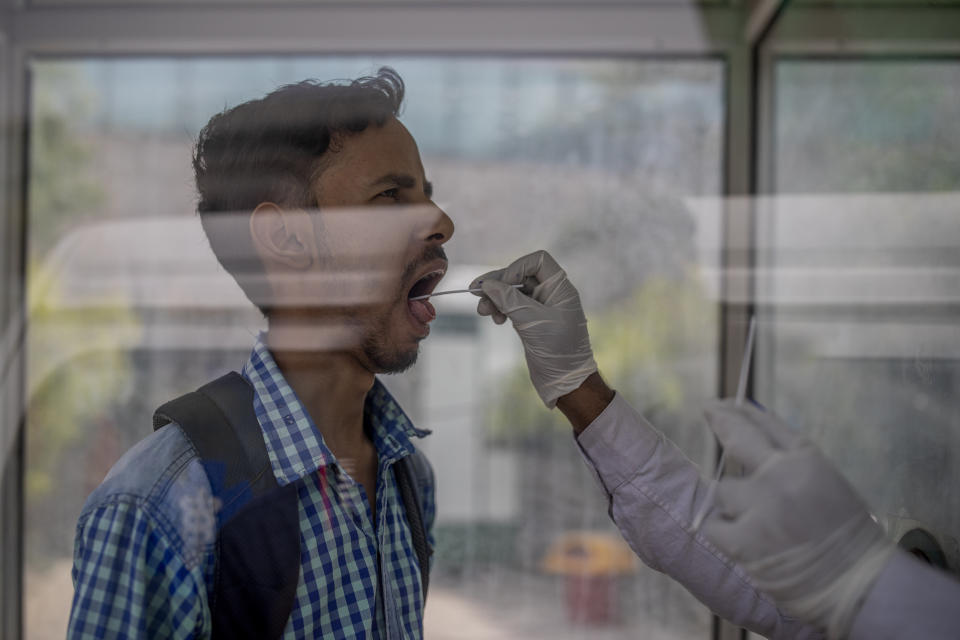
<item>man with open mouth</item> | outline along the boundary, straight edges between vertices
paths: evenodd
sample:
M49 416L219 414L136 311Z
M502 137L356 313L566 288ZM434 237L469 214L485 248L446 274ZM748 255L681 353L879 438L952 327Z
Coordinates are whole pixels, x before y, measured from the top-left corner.
M84 505L77 529L74 572L75 591L68 638L145 637L421 638L434 513L433 471L411 441L421 436L376 376L410 368L437 312L427 299L446 272L444 246L455 230L451 219L435 205L414 138L396 118L403 96L403 81L387 67L375 76L344 83L298 83L215 115L200 133L194 155L200 217L214 253L268 320L268 330L259 336L243 369L161 407L155 417L156 432L128 451Z

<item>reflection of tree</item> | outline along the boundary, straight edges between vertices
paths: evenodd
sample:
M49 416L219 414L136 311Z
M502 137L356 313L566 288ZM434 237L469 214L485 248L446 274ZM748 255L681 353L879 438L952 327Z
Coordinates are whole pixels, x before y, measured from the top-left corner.
M69 303L71 296L58 285L62 272L34 267L29 305L30 339L28 354L28 399L26 421L26 460L25 481L28 529L37 535L28 545L31 560L70 551L58 533L71 530L83 497L102 480L104 473L120 454L116 428L110 417L114 407L129 395L133 369L123 343L136 343L139 324L128 303L121 298L97 300L93 305L73 306Z
M92 304L77 304L71 291L64 290L62 282L70 261L79 257L66 250L67 264L56 260L42 264L35 257L49 250L79 218L87 217L105 200L102 188L88 173L93 159L92 147L84 140L78 126L92 108L92 95L75 69L45 62L36 69L30 130L29 207L31 254L28 283L28 317L29 329L25 482L28 528L38 535L27 544L31 559L67 551L58 533L71 530L62 520L74 520L79 507L69 488L91 489L87 476L99 474L94 485L102 478L103 469L89 471L89 454L116 459L116 440L106 412L126 394L131 370L128 357L118 344L121 332L137 331L137 323L126 301L98 299Z
M603 375L629 399L648 411L658 410L666 423L675 422L687 399L703 396L704 381L712 381L716 370L704 370L703 364L714 362L713 346L717 328L715 310L690 268L695 262L695 221L679 199L667 196L636 180L581 170L576 184L556 183L560 197L550 211L557 221L545 229L552 237L551 249L579 291L587 313L592 344ZM490 433L493 440L533 444L543 434L569 429L559 412L546 412L528 380L525 365L519 365L500 390L501 400L492 413Z
M699 404L704 388L715 376L716 309L693 277L651 276L628 296L602 310L589 314L589 327L596 358L606 380L694 459L703 458L699 449L705 440L705 428L698 424ZM489 415L488 438L494 444L522 451L522 463L518 488L522 514L516 539L518 563L532 569L537 566L547 545L554 540L558 532L571 529L606 529L611 527L603 501L571 442L570 427L558 410L547 411L530 383L525 365L521 363L504 380Z
M610 384L637 406L658 414L663 422L677 422L676 416L686 413L690 400L702 397L703 380L712 378L714 370L705 371L704 367L713 363L711 350L716 332L715 309L694 278L651 277L628 297L601 312L591 314L589 327L595 356L603 374ZM559 411L547 412L529 382L526 366L521 364L504 381L499 402L491 413L490 435L493 440L504 443L519 443L536 449L540 437L559 430L567 432L569 428Z
M54 488L62 450L77 438L83 425L96 418L101 411L124 394L130 371L129 360L117 342L123 333L137 332L137 320L123 299L97 301L97 306L72 308L64 303L64 292L58 287L57 274L34 267L29 311L30 333L28 391L30 395L27 418L28 437L26 483L28 497L39 500Z
M84 141L76 125L91 113L93 103L92 92L88 89L75 68L46 63L34 74L35 82L32 94L33 104L30 133L29 198L31 245L34 255L49 248L61 234L65 223L98 207L104 200L103 189L90 177L89 167L93 157L92 147Z

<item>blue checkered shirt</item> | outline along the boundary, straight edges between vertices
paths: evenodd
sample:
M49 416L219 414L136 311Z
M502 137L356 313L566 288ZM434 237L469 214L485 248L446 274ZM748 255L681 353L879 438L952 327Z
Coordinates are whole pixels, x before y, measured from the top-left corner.
M428 433L415 428L379 380L366 397L365 416L379 459L376 495L377 523L373 522L365 492L328 449L303 406L279 370L261 337L241 373L254 388L254 409L261 426L274 475L281 486L294 483L298 486L301 541L301 569L295 605L284 631L283 638L421 639L423 603L419 566L391 465L414 451L410 438ZM171 425L153 434L125 454L86 503L77 528L73 575L75 591L67 638L209 638L211 630L208 596L214 584L217 504L202 466L178 429ZM433 485L419 487L430 545L435 509ZM155 487L170 476L159 498Z

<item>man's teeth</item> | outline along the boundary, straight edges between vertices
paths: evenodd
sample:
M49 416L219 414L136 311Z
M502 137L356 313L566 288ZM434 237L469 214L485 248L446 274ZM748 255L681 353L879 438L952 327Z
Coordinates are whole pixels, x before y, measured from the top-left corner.
M436 270L436 271L426 274L420 279L423 280L428 278L437 277L442 277L445 273L441 270Z

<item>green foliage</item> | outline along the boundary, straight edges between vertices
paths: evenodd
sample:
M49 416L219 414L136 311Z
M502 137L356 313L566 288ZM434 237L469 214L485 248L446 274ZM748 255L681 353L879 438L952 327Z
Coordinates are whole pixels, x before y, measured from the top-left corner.
M29 328L26 492L30 501L52 495L63 475L64 455L98 416L123 396L131 371L129 357L120 345L141 330L137 320L124 298L99 299L94 306L77 307L63 288L64 266L56 263L42 264L38 260L79 221L93 217L105 198L103 189L90 172L95 157L91 143L84 138L84 124L93 110L93 93L76 67L44 62L34 66L30 136L29 190L28 194L31 259L28 271L28 314Z
M663 409L676 410L682 407L688 392L682 369L683 363L693 361L700 365L705 354L709 355L717 329L715 305L707 299L697 280L691 276L678 280L656 276L645 281L631 297L598 316L590 328L596 359L604 375L628 398L644 399L646 404L655 403Z
M77 70L51 63L44 63L34 75L33 107L31 112L29 186L28 196L31 244L35 254L46 251L61 236L65 223L96 210L106 198L102 187L90 176L90 166L94 158L91 145L83 139L79 125L89 116L93 106L92 92L87 88Z
M545 432L559 431L564 428L565 422L563 416L557 411L547 411L530 381L525 363L521 363L503 380L499 399L488 414L489 418L488 432L491 443L502 446L515 445L522 445L536 446L537 442Z
M132 364L124 344L137 344L142 330L139 321L127 302L121 296L98 300L97 306L75 309L68 305L57 272L34 266L28 291L30 332L30 348L28 354L28 387L26 487L28 498L35 499L49 494L55 488L64 452L83 434L85 429L129 393L127 381L132 378Z
M58 484L61 468L65 462L63 453L80 438L101 414L122 398L130 372L129 361L125 354L116 349L107 351L86 353L67 363L44 381L43 385L31 396L27 426L28 432L27 463L25 477L26 491L29 501L51 495Z
M660 276L647 279L632 295L600 312L590 313L590 332L596 360L605 379L630 401L646 407L656 406L659 411L679 412L690 395L691 378L685 367L700 368L704 361L709 362L716 332L716 307L707 299L696 277L690 275L678 280ZM559 411L547 411L530 383L525 363L521 363L505 380L491 415L488 431L493 442L534 446L545 433L557 430L568 430L569 426Z

